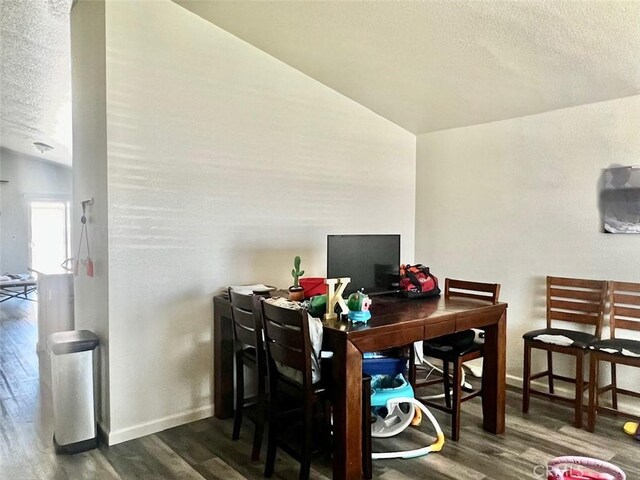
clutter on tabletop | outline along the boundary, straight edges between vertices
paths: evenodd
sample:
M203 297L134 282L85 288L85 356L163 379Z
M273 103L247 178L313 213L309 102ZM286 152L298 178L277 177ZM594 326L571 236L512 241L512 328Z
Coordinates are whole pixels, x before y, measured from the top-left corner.
M327 299L327 294L317 295L312 297L307 301L303 302L307 304L306 307L311 315L315 317L321 318L326 311Z
M300 302L294 301L290 299L282 297L271 297L265 301L275 306L283 308L287 308L293 310L298 310L305 307L304 302Z
M320 295L326 294L328 287L325 282L325 278L321 277L307 277L299 279L300 286L304 288L304 296L308 299L315 296Z
M289 289L289 298L294 301L300 301L304 299L304 287L300 286L299 280L302 275L304 275L304 270L300 269L301 260L299 256L294 257L294 267L291 272L294 281L292 286Z
M342 295L347 286L350 281L350 277L341 277L333 279L328 278L324 281L327 285L327 303L326 312L324 316L324 320L333 320L337 318L336 307L340 308L341 315L346 315L350 311Z
M263 293L268 292L275 290L275 287L268 286L263 284L252 284L250 285L244 285L234 286L228 287L232 290L240 294L246 295L255 294L259 292Z
M348 317L353 323L366 322L371 318L371 314L369 310L371 303L371 298L362 291L352 293L348 298L347 305L349 310Z

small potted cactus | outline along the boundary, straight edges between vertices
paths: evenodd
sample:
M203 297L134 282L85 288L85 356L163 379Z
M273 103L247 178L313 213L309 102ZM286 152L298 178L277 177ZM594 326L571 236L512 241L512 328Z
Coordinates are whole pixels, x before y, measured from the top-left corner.
M296 256L294 260L294 269L292 269L291 273L294 281L293 285L289 289L289 296L290 300L297 301L302 301L304 298L304 287L300 286L299 282L299 278L304 274L304 270L300 270L300 266L301 260L299 256Z

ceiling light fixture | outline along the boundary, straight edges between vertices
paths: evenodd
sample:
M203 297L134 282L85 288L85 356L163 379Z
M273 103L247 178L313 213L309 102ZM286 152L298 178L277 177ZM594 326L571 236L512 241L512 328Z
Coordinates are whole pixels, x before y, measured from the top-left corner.
M53 149L53 147L47 144L40 142L34 142L33 145L43 154Z

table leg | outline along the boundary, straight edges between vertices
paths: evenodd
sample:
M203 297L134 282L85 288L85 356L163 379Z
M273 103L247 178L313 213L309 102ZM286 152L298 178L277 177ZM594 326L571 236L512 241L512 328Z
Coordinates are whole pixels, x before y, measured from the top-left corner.
M497 323L485 327L485 339L482 387L483 428L491 433L500 434L504 432L505 424L505 404L506 356L506 309Z
M20 293L19 291L17 292L8 288L2 288L2 292L0 294L4 296L0 302L1 303L8 300L18 297Z
M233 327L231 318L230 305L227 300L214 297L214 332L213 336L214 348L214 416L222 419L234 417L234 362L233 339Z
M334 447L332 463L334 480L353 480L362 478L362 402L361 398L362 382L362 354L346 337L337 344L333 344L333 405Z

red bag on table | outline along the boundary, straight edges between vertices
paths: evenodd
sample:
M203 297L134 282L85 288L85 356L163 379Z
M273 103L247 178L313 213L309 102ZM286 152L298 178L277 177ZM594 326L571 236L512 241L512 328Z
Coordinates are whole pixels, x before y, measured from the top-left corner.
M430 272L429 268L421 264L411 265L407 264L400 266L400 289L405 297L410 298L425 298L440 295L441 292L438 286L438 279Z

